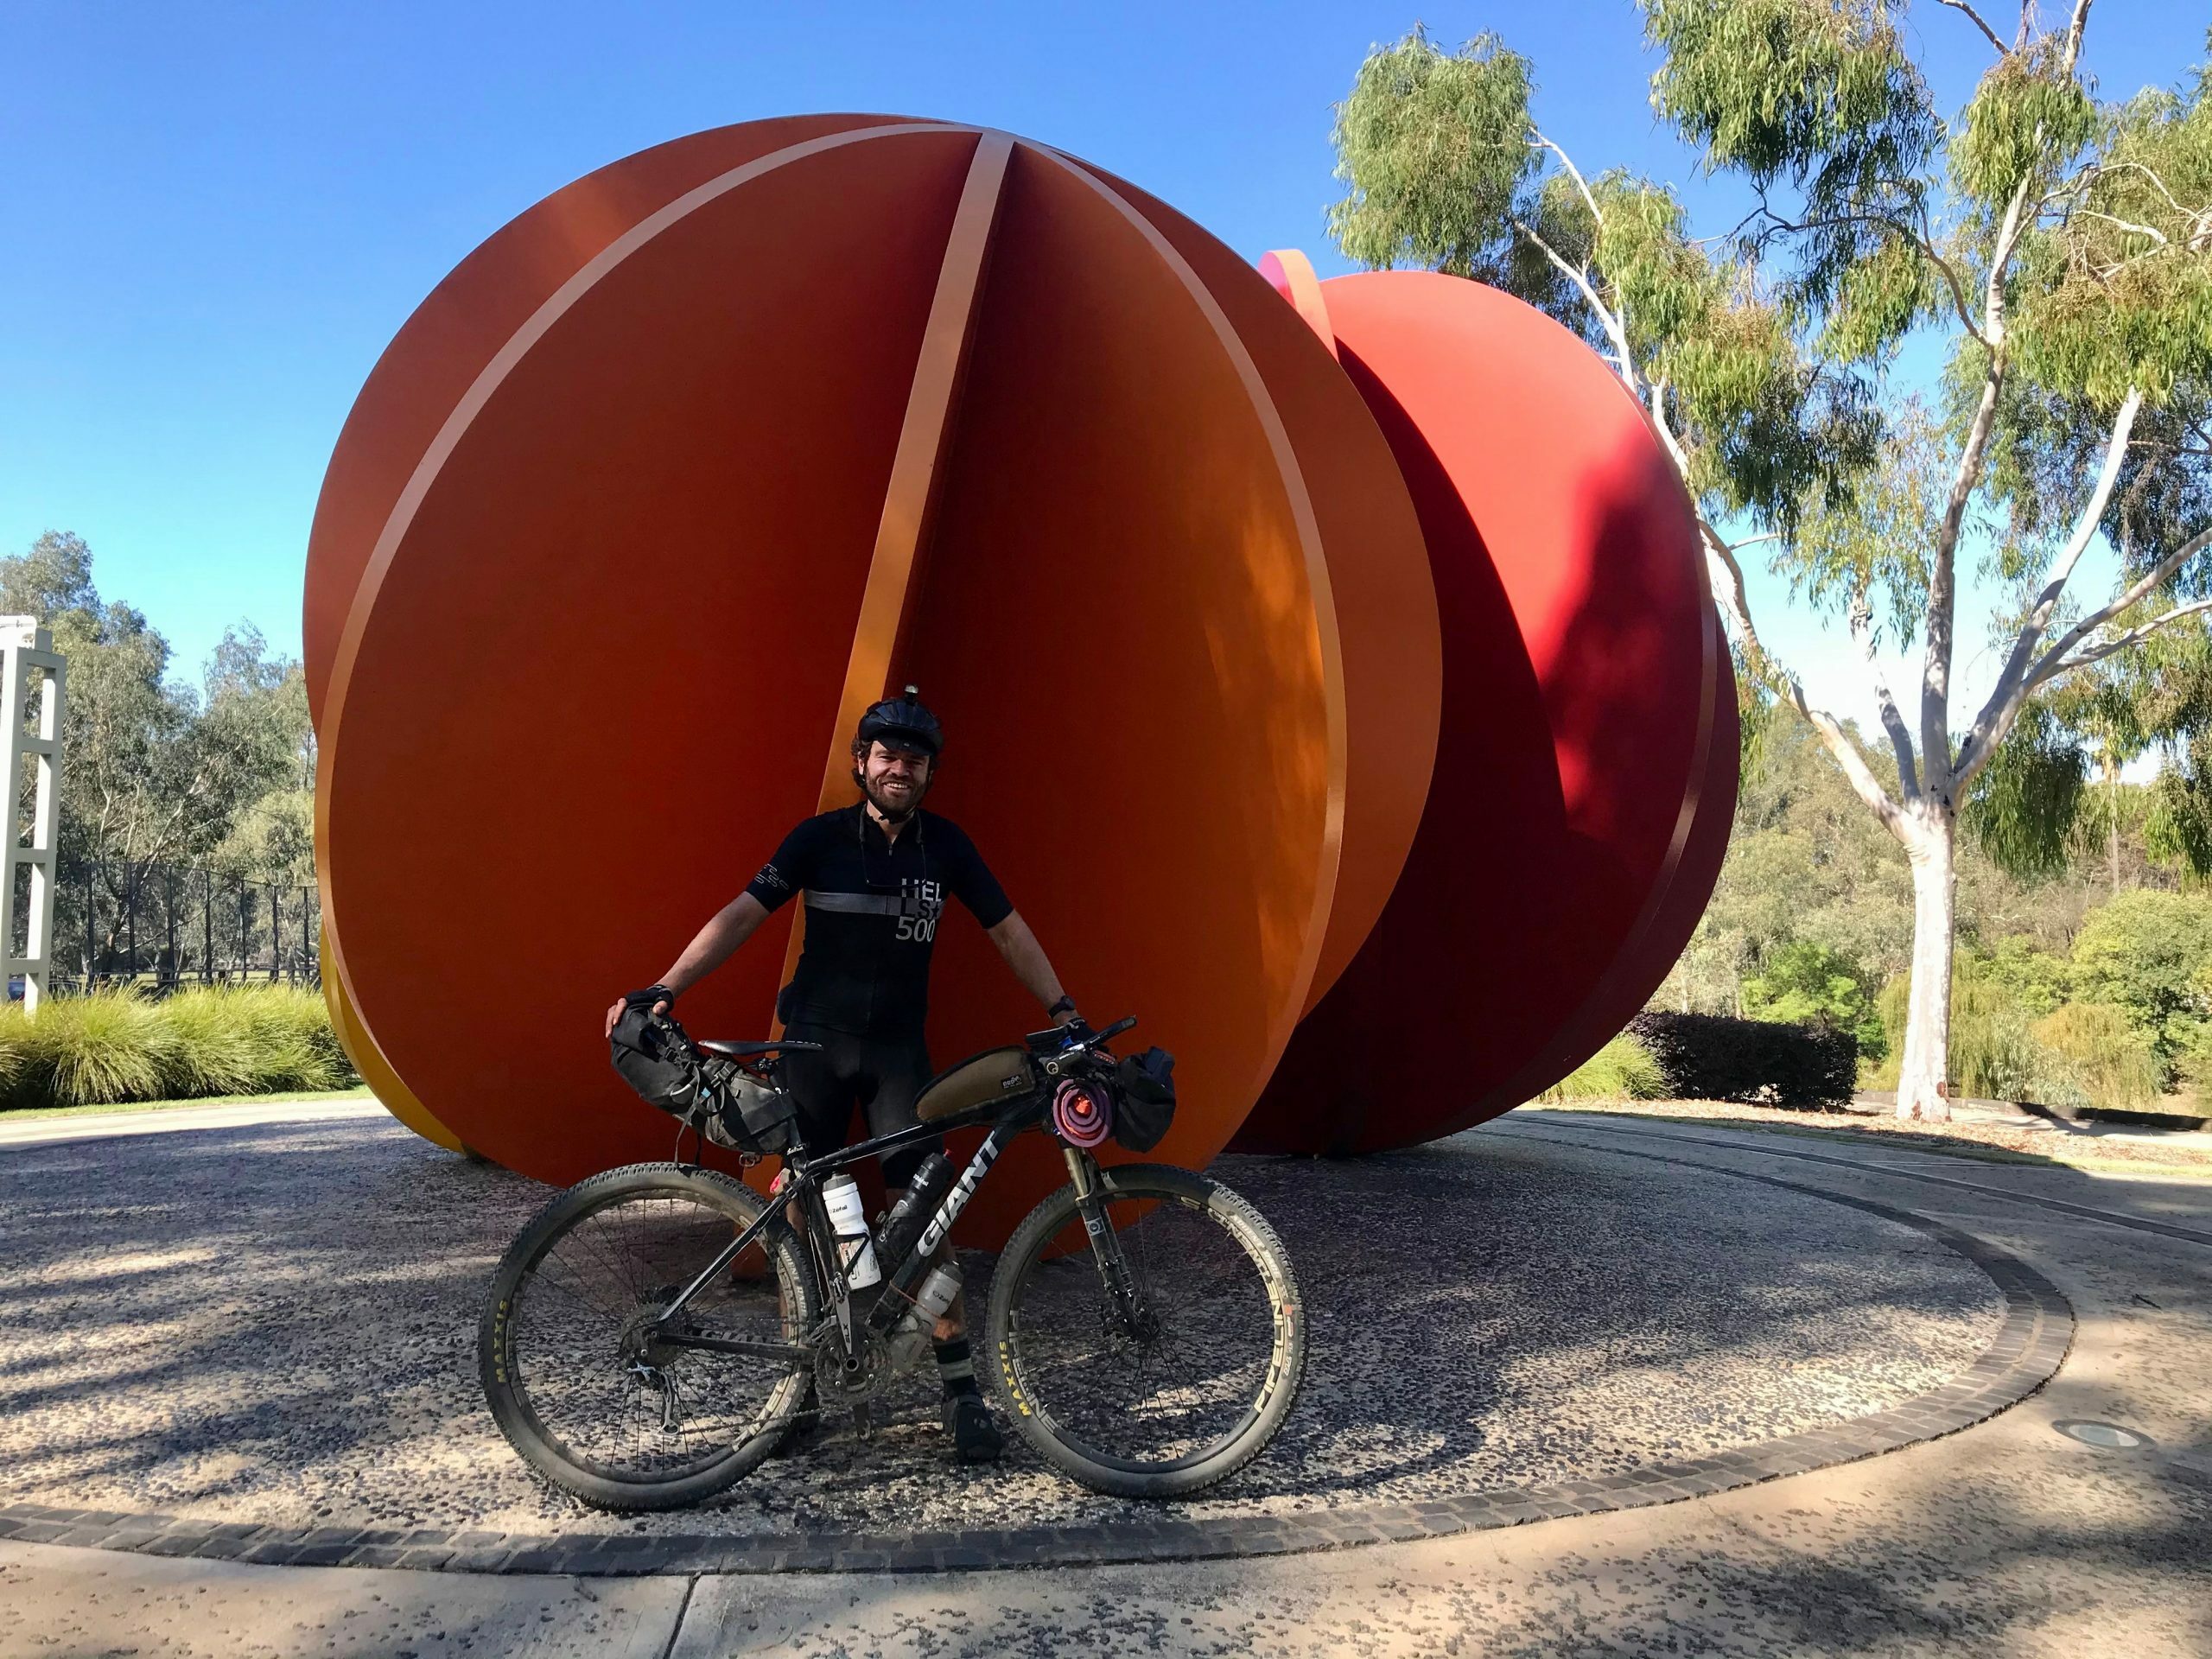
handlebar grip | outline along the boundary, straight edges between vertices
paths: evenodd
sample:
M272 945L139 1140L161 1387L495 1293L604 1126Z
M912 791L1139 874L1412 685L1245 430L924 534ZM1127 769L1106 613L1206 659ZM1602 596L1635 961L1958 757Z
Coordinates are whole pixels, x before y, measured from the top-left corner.
M1096 1033L1093 1043L1103 1043L1134 1027L1138 1022L1136 1016L1127 1016Z

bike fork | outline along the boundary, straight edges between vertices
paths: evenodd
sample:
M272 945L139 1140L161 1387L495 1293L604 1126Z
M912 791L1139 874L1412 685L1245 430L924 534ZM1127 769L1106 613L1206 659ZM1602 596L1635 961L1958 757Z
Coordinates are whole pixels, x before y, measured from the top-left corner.
M1149 1334L1148 1310L1134 1282L1106 1208L1098 1180L1098 1166L1087 1152L1073 1147L1062 1147L1102 1282L1127 1332L1131 1336L1142 1338Z

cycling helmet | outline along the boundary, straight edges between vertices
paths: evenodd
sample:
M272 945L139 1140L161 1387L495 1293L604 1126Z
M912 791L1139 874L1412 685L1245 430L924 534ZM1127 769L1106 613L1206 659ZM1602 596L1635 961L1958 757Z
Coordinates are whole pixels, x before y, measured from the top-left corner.
M861 718L855 739L855 753L864 753L871 743L880 741L890 747L923 751L934 760L942 752L942 730L938 718L918 701L917 687L908 685L902 698L884 700L871 706Z

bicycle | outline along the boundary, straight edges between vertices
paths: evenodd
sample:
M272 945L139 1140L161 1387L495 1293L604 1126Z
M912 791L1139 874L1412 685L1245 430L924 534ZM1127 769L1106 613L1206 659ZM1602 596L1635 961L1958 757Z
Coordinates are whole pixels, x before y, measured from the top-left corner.
M849 1406L864 1425L872 1402L931 1354L916 1296L949 1230L1012 1140L1033 1129L1058 1139L1071 1178L1023 1220L998 1258L985 1315L982 1374L1002 1416L1041 1458L1093 1491L1139 1499L1186 1497L1227 1478L1262 1453L1287 1418L1303 1374L1306 1325L1289 1260L1272 1228L1246 1200L1207 1177L1165 1165L1102 1166L1080 1141L1103 1139L1096 1111L1111 1111L1121 1067L1105 1044L1136 1023L1130 1018L1077 1040L1056 1029L975 1057L935 1078L918 1097L915 1126L817 1156L785 1120L785 1181L772 1200L720 1172L676 1161L636 1165L594 1175L557 1196L524 1228L498 1266L480 1329L480 1371L494 1419L519 1456L555 1484L594 1507L636 1511L685 1507L729 1489L793 1435L811 1381L823 1413ZM988 1123L988 1133L899 1262L883 1262L876 1290L856 1292L854 1238L838 1236L823 1189L837 1173L945 1131ZM696 1048L741 1071L756 1104L779 1085L781 1054L808 1044L698 1042Z

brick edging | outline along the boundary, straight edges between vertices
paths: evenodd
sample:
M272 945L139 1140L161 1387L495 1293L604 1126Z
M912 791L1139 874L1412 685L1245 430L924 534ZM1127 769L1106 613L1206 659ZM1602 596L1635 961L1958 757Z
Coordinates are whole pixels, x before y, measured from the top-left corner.
M904 1535L856 1533L744 1538L625 1534L524 1535L475 1529L283 1527L24 1503L0 1506L0 1539L257 1564L362 1567L588 1576L802 1572L916 1572L1196 1560L1292 1554L1370 1543L1399 1542L1707 1497L1893 1452L1965 1429L2035 1394L2060 1367L2073 1340L2074 1311L2056 1287L2021 1258L1973 1235L1906 1211L1806 1185L1686 1159L1607 1147L1607 1153L1701 1167L1847 1206L1916 1230L1974 1262L2003 1293L2006 1307L1999 1331L1975 1363L1937 1389L1885 1410L1821 1428L1679 1462L1646 1465L1617 1476L1528 1488L1497 1488L1442 1498L1359 1505L1312 1514L1242 1516L1193 1522L1169 1516L1117 1523L929 1531Z

